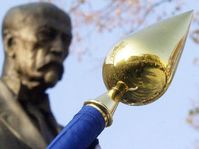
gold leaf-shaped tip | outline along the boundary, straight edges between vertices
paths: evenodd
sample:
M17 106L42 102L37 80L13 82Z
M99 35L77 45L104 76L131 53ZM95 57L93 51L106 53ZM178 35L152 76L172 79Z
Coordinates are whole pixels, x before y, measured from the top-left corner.
M125 38L115 45L106 58L103 69L103 78L105 83L108 90L112 89L117 83L119 81L123 81L127 85L129 89L120 102L126 103L132 105L141 105L149 103L159 98L167 89L173 77L183 50L189 29L192 18L193 11L189 11L179 15L169 18L154 24L135 33ZM137 90L131 90L131 88L137 88Z

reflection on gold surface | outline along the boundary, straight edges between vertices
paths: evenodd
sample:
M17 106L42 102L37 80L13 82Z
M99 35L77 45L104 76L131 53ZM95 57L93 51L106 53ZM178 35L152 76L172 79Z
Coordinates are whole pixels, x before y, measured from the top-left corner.
M167 76L165 68L162 64L157 56L153 55L144 55L142 56L133 56L129 58L128 59L128 60L121 61L115 66L112 64L105 64L103 69L104 71L104 78L106 85L110 89L114 86L115 86L119 79L120 80L124 82L125 82L129 89L126 93L122 98L121 102L123 102L129 104L137 104L135 105L145 104L149 102L158 96L165 90L167 81ZM131 88L138 88L135 90L131 91Z

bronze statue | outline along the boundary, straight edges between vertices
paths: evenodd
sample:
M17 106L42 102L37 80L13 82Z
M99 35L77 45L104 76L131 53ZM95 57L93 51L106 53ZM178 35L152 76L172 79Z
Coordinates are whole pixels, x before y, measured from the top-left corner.
M47 89L52 87L62 78L63 70L63 63L69 52L68 48L70 44L72 36L71 29L71 22L69 16L63 11L52 4L48 3L32 3L28 4L22 5L10 9L7 13L4 19L2 29L2 36L4 48L5 58L3 69L3 71L0 82L0 149L42 149L46 147L60 131L61 127L56 121L52 113L50 108L48 96L46 92Z

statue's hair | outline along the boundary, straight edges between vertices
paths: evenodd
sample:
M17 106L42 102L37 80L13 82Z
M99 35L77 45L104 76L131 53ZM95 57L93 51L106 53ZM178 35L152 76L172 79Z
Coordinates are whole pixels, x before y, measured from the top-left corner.
M70 18L67 13L60 9L56 6L50 3L44 2L33 2L35 3L30 3L22 5L17 6L10 9L8 11L5 16L3 20L2 31L2 37L3 39L6 32L7 31L20 29L20 27L23 27L24 23L25 23L32 19L32 18L37 19L50 18L54 18L57 20L64 20L65 22L68 26L71 31L71 23ZM66 19L63 19L64 18Z

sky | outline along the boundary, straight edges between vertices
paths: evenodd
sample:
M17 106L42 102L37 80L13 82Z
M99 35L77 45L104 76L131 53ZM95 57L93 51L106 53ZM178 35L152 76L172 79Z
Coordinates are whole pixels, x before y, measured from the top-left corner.
M100 143L103 149L122 149L120 148L129 149L194 149L196 141L199 141L199 133L186 123L186 119L188 115L188 111L192 108L192 101L194 100L199 101L198 96L199 98L199 66L193 64L193 59L198 56L199 58L199 46L195 44L188 38L179 65L173 80L167 92L157 101L145 106L129 106L122 104L120 104L115 113L113 119L113 123L111 127L105 129L99 137ZM90 99L94 99L104 93L106 89L102 79L102 70L103 60L111 47L113 46L117 39L111 37L115 35L108 34L102 39L98 36L93 40L89 41L91 48L95 48L97 46L101 47L101 50L95 51L92 56L86 56L80 63L77 59L77 57L74 53L70 54L65 63L65 73L61 82L54 88L47 91L50 95L52 109L58 122L65 126L80 109L85 101ZM3 16L10 7L20 4L30 2L30 0L10 0L1 2L0 9L0 22L2 22ZM184 11L192 9L199 9L199 5L194 5L197 3L190 3ZM3 61L3 50L0 50L0 66L2 69ZM60 8L62 4L57 2L57 4ZM0 42L0 48L3 49L2 44Z

